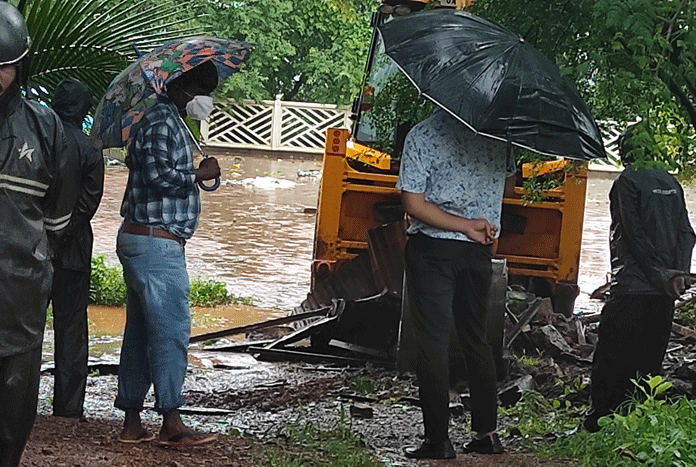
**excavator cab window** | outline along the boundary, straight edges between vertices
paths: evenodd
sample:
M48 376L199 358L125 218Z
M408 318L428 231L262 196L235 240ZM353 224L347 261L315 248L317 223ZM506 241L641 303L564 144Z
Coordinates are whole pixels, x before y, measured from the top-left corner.
M385 0L373 16L372 25L375 29L373 33L364 74L362 90L353 103L352 111L353 127L351 133L355 141L363 145L374 148L378 148L389 153L393 162L398 164L405 136L411 126L417 122L398 124L391 133L389 141L384 141L384 135L378 136L374 120L371 115L374 97L381 91L393 76L401 72L385 53L381 38L377 32L376 27L391 20L394 16L400 16L423 10L426 6L427 1L409 0ZM438 7L454 8L456 0L440 0Z

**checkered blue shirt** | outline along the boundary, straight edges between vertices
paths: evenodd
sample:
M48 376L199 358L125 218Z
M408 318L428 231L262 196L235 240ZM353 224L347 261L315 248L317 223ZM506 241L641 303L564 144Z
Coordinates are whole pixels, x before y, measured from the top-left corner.
M166 97L159 96L159 101L145 113L138 125L134 139L128 150L130 174L120 213L126 220L137 223L162 228L179 237L187 239L191 237L197 227L201 208L199 192L195 180L195 171L190 137L179 115L175 104Z
M514 172L514 164L508 167L507 144L485 136L478 136L445 111L438 109L429 118L413 127L406 137L404 144L397 188L410 193L424 193L426 201L431 202L444 211L457 216L471 219L482 218L487 220L499 230L506 175ZM408 233L420 232L435 238L471 241L465 234L438 229L412 217Z

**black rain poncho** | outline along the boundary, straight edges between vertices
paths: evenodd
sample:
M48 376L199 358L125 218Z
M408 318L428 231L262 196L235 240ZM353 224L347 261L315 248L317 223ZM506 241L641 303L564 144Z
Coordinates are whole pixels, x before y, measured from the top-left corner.
M80 188L68 228L60 243L54 263L60 268L78 271L90 271L93 242L93 234L90 222L97 210L103 194L104 172L104 162L103 157L86 134L82 130L82 124L93 103L93 98L89 90L81 82L71 79L66 79L59 84L55 91L51 107L59 116L64 126L67 138L68 149L67 153L78 170L67 175L72 179L66 182Z

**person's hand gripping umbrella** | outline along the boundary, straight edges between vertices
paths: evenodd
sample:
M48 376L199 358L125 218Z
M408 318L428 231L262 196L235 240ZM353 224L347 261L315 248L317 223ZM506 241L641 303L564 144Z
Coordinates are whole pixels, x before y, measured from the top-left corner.
M209 157L203 150L197 139L188 125L185 121L183 123L187 130L189 135L194 143L197 149L205 161ZM215 191L220 185L220 179L221 178L217 177L212 185L208 186L203 183L203 181L199 181L198 184L201 189L208 192ZM205 166L204 162L201 162L201 166Z
M169 42L140 57L120 73L109 85L96 110L92 132L92 136L100 148L126 147L134 137L137 124L145 113L157 101L157 96L165 93L167 84L191 69L209 60L214 64L220 79L225 79L240 71L240 66L253 48L253 44L223 38L207 37L202 36ZM199 187L210 192L219 186L219 178L213 186L208 187L199 182ZM192 136L193 143L200 149L196 138Z

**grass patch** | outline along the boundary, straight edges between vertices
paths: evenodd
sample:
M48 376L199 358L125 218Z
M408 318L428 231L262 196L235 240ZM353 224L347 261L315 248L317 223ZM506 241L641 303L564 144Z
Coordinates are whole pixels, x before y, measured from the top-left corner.
M105 254L93 255L91 266L90 303L97 305L125 307L127 300L127 289L123 277L122 266L108 267L105 262ZM192 278L190 284L189 306L194 307L208 307L220 305L236 304L253 305L253 298L237 296L228 292L223 282L196 278Z
M384 467L385 464L376 459L362 441L350 428L347 422L348 418L342 409L340 418L334 425L327 429L321 429L311 422L301 420L287 426L281 430L280 438L277 444L266 444L261 452L256 455L259 466L270 467Z
M360 376L358 376L349 383L349 388L355 392L361 395L366 396L371 394L375 392L376 388L375 382L372 379Z

